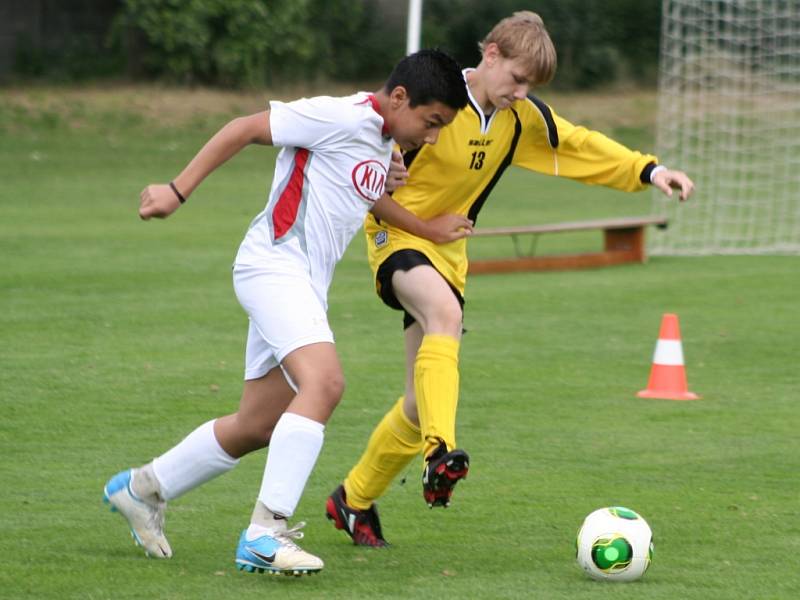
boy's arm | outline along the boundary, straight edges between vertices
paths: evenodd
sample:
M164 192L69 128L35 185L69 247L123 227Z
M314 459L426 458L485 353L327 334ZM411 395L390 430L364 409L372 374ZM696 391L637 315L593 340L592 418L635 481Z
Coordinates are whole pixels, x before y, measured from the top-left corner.
M248 145L253 144L272 145L272 137L268 110L252 115L238 118L228 123L210 139L176 178L169 184L150 184L141 192L139 214L142 219L147 220L152 217L164 218L173 213L209 174Z
M589 184L602 185L625 191L636 191L644 189L651 183L670 196L672 187L680 189L680 200L685 200L693 191L693 184L684 172L657 167L657 157L631 150L599 132L575 125L557 115L545 103L537 102L534 110L534 103L524 105L519 113L526 129L514 155L514 164L543 173L574 179Z
M424 238L438 244L450 242L468 236L472 231L472 222L465 216L451 213L440 215L427 221L421 219L396 202L390 195L385 193L375 203L371 209L372 214L378 219L398 228L406 231L418 237Z
M551 126L555 126L557 133L557 147L551 148L548 143L550 139L545 132L538 132L536 128L521 140L514 158L514 163L537 171L568 178L589 184L606 186L625 191L636 191L644 189L649 182L642 179L642 175L648 165L657 163L656 157L631 150L599 132L580 126L576 126L552 113Z

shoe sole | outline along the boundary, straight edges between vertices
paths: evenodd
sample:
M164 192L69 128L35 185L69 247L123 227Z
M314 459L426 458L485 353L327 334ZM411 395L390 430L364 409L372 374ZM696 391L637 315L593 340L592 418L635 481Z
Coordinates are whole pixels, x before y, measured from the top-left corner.
M245 561L238 559L236 561L236 566L237 570L250 573L255 573L272 575L276 576L281 575L299 577L306 575L312 575L320 572L322 568L314 569L312 568L308 569L279 569L261 566Z
M455 486L459 481L466 478L469 470L469 458L466 452L459 450L455 450L450 453L454 455L446 462L441 463L437 468L442 470L439 472L434 472L427 483L423 482L423 495L426 502L431 509L437 506L448 508L450 504L450 497ZM439 493L445 493L446 497L434 496ZM434 495L433 499L429 501L429 494Z

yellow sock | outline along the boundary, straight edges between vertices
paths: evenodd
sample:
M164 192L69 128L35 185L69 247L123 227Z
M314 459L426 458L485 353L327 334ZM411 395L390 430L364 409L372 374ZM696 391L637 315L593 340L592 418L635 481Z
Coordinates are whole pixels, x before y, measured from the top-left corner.
M351 470L344 482L344 486L347 505L360 510L367 510L375 500L383 494L393 480L421 450L423 445L420 429L411 422L404 413L403 408L404 397L400 397L397 403L384 417L372 433L366 449L358 462Z
M414 369L414 386L422 436L425 442L424 455L428 456L443 441L449 450L455 449L455 425L459 386L458 358L459 340L447 335L425 335L418 351Z

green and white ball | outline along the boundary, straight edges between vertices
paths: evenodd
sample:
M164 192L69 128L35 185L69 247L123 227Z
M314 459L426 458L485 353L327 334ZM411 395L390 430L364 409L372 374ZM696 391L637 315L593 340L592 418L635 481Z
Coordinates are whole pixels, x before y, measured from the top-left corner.
M641 577L649 567L653 556L652 532L647 522L635 511L619 506L598 509L587 516L577 534L577 562L593 579L624 582L633 581Z

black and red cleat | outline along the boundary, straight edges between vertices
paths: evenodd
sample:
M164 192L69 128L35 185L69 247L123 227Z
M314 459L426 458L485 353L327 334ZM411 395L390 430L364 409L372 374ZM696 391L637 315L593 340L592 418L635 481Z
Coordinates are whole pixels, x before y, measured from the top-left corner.
M441 444L426 460L426 464L422 474L423 496L430 509L436 506L448 507L454 487L459 480L466 478L469 468L469 456L464 450L456 449L448 452L445 445Z
M346 503L345 493L343 485L339 485L328 498L326 504L326 517L333 522L337 529L341 529L348 533L355 545L377 547L384 547L389 544L383 537L376 505L373 503L368 510L361 510L350 507Z

